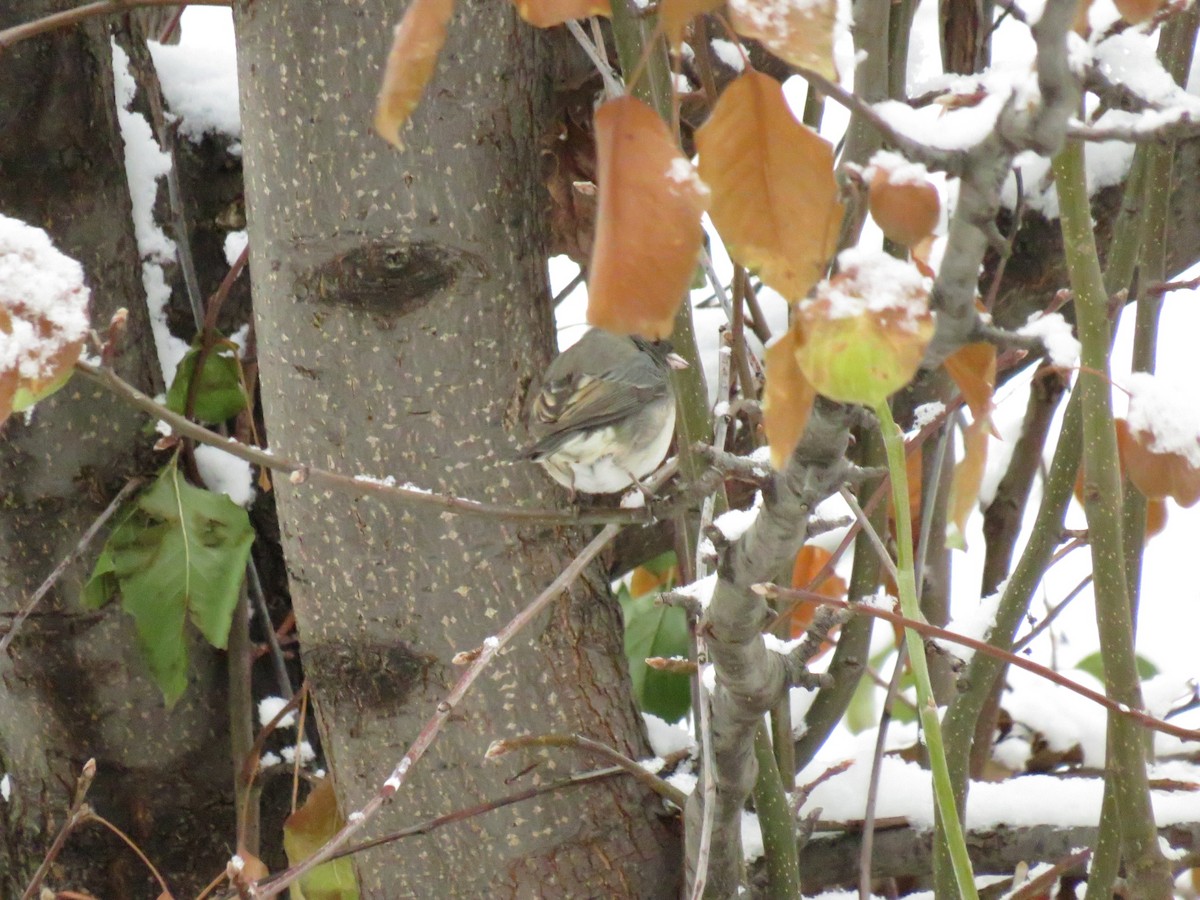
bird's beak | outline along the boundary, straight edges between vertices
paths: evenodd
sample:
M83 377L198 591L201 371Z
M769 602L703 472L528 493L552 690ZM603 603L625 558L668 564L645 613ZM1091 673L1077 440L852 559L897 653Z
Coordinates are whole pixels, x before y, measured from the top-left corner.
M669 367L674 370L683 370L690 367L688 362L682 357L675 352L671 352L666 357L666 361Z

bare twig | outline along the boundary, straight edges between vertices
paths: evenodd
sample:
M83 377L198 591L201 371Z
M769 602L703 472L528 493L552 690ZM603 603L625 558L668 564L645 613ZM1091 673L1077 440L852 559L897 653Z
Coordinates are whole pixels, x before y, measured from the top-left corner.
M574 581L588 564L616 537L620 529L615 525L607 525L544 590L497 633L486 638L480 647L459 656L468 666L445 699L438 703L436 710L374 796L359 810L347 816L346 824L328 841L307 859L257 886L258 896L264 898L277 896L298 878L330 858L348 842L406 782L412 766L420 761L441 731L453 711L494 657L500 653L524 627L532 621ZM669 471L658 479L658 483L670 475Z
M871 524L866 512L862 509L854 495L844 487L839 491L842 498L852 510L859 528L866 534L883 566L886 568L894 581L897 577L896 565L882 539Z
M345 847L336 853L331 859L342 858L407 837L428 834L447 825L463 821L529 799L571 787L590 783L629 773L627 769L620 766L613 766L597 770L573 774L561 779L539 785L499 798L468 807L413 825L374 839ZM687 756L689 751L681 750L664 758L664 765L670 765Z
M127 834L114 824L102 816L88 809L84 822L94 822L105 827L122 840L143 863L158 883L162 891L162 896L167 897L172 896L165 879L141 849Z
M289 700L294 693L283 652L273 625L257 566L251 558L247 566L247 587L249 595L262 621L266 634L265 638L268 646L276 681L282 697Z
M549 747L564 747L582 750L600 757L624 770L647 788L681 809L686 801L686 793L659 778L640 763L608 745L579 734L546 734L500 739L493 742L486 752L486 758L493 759L519 749Z
M96 761L90 758L84 765L77 779L72 801L63 824L23 894L20 900L31 900L38 895L42 883L73 830L85 821L90 813L85 799L96 774Z
M911 629L926 637L931 637L961 645L1034 673L1089 700L1150 729L1174 736L1185 741L1200 742L1200 730L1182 728L1154 717L1143 711L1112 700L1102 694L1085 687L1046 667L982 641L923 622L908 618L892 611L862 604L850 603L809 592L800 592L770 584L756 586L768 598L796 598L834 607L849 609Z
M18 42L47 32L77 24L89 18L122 13L146 7L179 6L181 0L100 0L50 15L0 31L0 52ZM187 0L190 5L230 7L231 0Z
M81 360L75 364L75 371L150 415L165 422L180 435L221 450L254 465L289 473L294 485L312 481L314 485L362 494L373 494L400 501L433 506L452 512L513 520L554 524L650 523L654 518L651 508L596 510L557 510L488 503L427 491L416 486L396 484L394 480L344 475L304 463L221 436L166 408L109 370L91 365Z
M0 653L5 652L13 641L20 627L37 605L75 561L79 559L102 528L132 494L144 484L144 479L133 478L123 486L108 505L92 523L81 537L74 549L64 557L31 596L25 606L13 619L6 634L0 640Z
M625 92L624 86L606 59L602 57L599 48L592 41L583 30L578 21L573 19L566 22L568 29L601 76L604 84L607 97L611 99L622 96Z
M879 786L887 735L892 718L894 705L899 696L899 685L904 672L907 659L907 642L901 641L898 646L893 672L888 684L874 747L862 828L862 835L859 858L859 900L871 900L871 888L875 831L877 823L876 812Z
M952 175L960 175L969 155L965 151L940 149L915 140L899 131L868 102L814 71L796 65L795 70L815 88L870 124L891 144L901 153L908 158Z

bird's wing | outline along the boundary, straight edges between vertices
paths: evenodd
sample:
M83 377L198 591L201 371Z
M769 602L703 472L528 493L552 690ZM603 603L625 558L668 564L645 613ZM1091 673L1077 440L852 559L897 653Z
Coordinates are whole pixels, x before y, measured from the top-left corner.
M531 413L531 430L538 432L539 439L530 452L537 455L553 451L569 434L605 426L619 421L643 408L648 403L666 396L669 391L669 384L652 359L648 357L624 368L619 377L610 371L598 376L585 375L556 380L545 385L535 400Z

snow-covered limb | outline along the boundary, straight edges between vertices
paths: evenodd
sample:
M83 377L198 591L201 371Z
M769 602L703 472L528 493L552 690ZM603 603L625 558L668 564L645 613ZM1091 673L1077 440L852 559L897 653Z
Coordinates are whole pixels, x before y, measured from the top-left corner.
M1047 155L1056 151L1065 137L1068 120L1079 104L1080 82L1069 66L1067 42L1076 7L1074 0L1047 0L1042 16L1032 29L1037 48L1037 82L1012 95L998 117L994 131L967 152L958 202L950 226L943 262L933 289L932 304L937 313L937 329L926 355L925 366L936 366L970 339L977 327L978 313L975 307L979 268L988 246L1006 247L995 226L1002 188L1011 170L1012 161L1017 153L1028 148Z
M845 477L849 412L831 404L820 403L785 472L777 473L764 491L764 507L748 530L720 554L716 590L700 624L717 677L712 697L714 775L717 781L713 836L709 864L709 892L714 896L730 896L736 891L741 863L741 812L755 781L754 735L763 715L783 697L794 677L784 656L768 650L760 631L770 615L762 596L753 589L754 584L780 577L802 544L812 509L839 487ZM685 811L689 867L695 864L705 803L701 792L693 792Z

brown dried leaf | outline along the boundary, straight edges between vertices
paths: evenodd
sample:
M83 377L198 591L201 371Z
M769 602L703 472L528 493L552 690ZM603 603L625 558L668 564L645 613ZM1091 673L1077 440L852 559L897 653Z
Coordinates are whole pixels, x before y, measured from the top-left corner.
M976 421L987 417L991 414L996 377L996 351L994 345L980 342L963 346L946 360L944 365L960 390Z
M437 59L446 37L447 27L453 12L453 0L413 0L395 31L376 107L374 126L377 133L398 149L403 148L400 132L419 102L424 90L436 67Z
M612 14L609 0L514 0L519 15L528 23L539 28L548 28L561 25L571 20L586 18L593 15L608 17Z
M1114 4L1123 19L1131 25L1137 25L1147 21L1153 17L1163 5L1164 0L1114 0Z
M700 183L690 162L682 156L663 121L647 104L628 95L605 103L596 111L595 128L598 163L598 208L593 255L589 269L588 323L619 334L638 334L653 340L668 337L673 329L674 317L689 287L703 241L701 218L707 189Z
M948 527L947 544L957 549L966 549L965 536L966 522L977 503L986 465L990 420L986 415L975 419L964 431L964 455L955 467L950 490L948 509Z
M722 5L723 0L660 0L658 7L659 19L672 50L679 47L684 29L695 16L711 12Z
M940 200L936 187L929 181L920 182L897 177L890 169L880 166L875 168L869 189L869 208L873 218L888 238L906 247L914 248L931 235L938 223L940 215Z
M792 301L803 297L822 275L836 245L843 209L838 201L831 146L814 132L797 121L787 105L780 85L768 76L751 70L731 83L722 94L710 119L696 132L700 174L712 190L711 215L734 260L760 275L763 281Z
M1170 496L1182 507L1190 507L1200 500L1200 470L1193 466L1183 454L1172 452L1160 452L1152 449L1154 436L1144 431L1132 431L1124 419L1116 419L1115 424L1123 469L1140 492L1149 499L1160 499Z
M729 7L733 29L745 37L760 40L772 53L785 61L814 71L832 80L836 80L837 74L833 58L833 35L837 9L837 0L730 0Z
M783 469L803 434L816 397L816 392L803 375L796 361L797 335L790 330L770 345L765 352L766 369L763 408L764 427L770 449L772 465L778 470Z

